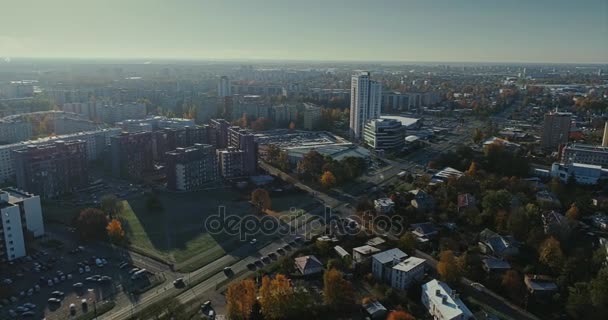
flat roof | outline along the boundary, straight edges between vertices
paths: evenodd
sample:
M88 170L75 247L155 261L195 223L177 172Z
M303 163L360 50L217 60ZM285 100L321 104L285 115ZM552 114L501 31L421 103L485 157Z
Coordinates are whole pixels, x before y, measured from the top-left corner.
M425 261L425 260L420 258L414 257L410 257L405 260L394 266L393 265L393 269L398 270L405 272L408 272L420 265L426 262Z
M409 126L417 123L420 119L416 118L412 118L403 116L391 115L384 115L380 116L380 119L391 119L395 120L400 121L403 126Z

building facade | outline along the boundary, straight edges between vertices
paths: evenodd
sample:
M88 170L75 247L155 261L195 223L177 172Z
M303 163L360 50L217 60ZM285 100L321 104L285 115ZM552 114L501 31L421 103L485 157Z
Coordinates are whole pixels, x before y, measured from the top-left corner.
M553 152L558 150L561 145L565 145L568 141L571 124L571 113L557 112L552 112L545 115L542 129L541 142L541 148L548 152Z
M153 170L153 144L152 133L148 132L140 132L136 133L125 133L111 138L111 165L113 177L138 181L143 179L145 172Z
M219 172L223 178L229 179L233 178L244 177L243 161L244 163L244 151L231 147L228 148L223 150L216 150L217 156L218 166Z
M363 139L368 146L377 150L398 150L404 147L405 143L405 131L402 126L401 122L394 119L374 119L367 122L364 129Z
M231 84L230 79L226 76L221 76L219 80L218 81L218 97L223 98L228 97L232 95Z
M315 105L310 103L305 103L304 106L303 118L304 120L304 130L314 130L318 128L321 117L321 107Z
M194 146L186 148L180 148L166 153L166 161L167 187L172 190L185 191L197 190L217 180L218 176L215 148L211 145L195 144Z
M363 134L363 129L367 121L372 119L376 119L380 117L381 104L382 88L380 83L371 79L370 73L366 71L362 71L352 76L351 81L350 125L350 134L353 139L361 139Z
M575 144L569 144L563 148L562 153L561 162L565 164L576 163L592 165L598 165L608 169L608 147L573 143Z
M393 266L391 272L392 272L391 281L391 287L400 290L406 290L413 284L420 281L424 278L425 272L425 260L415 257L409 257L403 261Z
M52 198L75 191L79 188L86 186L88 182L88 168L87 159L86 142L81 140L73 141L54 141L53 143L38 145L31 145L24 148L13 151L13 158L15 165L15 171L17 187L28 192L36 194L43 198Z

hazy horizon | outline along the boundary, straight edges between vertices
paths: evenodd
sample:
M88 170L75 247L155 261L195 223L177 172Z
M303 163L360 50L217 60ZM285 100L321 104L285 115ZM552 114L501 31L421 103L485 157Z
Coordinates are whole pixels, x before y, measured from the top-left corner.
M185 0L78 1L2 0L4 12L9 13L0 22L0 58L19 58L106 60L175 60L228 62L247 61L411 63L467 63L608 64L608 0L585 0L574 3L565 0L513 1L481 0L459 1L440 0L328 1L313 0L309 1Z

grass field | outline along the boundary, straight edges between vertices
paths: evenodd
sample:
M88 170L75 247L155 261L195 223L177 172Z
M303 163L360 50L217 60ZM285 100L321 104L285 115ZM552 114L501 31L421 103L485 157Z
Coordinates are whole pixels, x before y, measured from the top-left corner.
M248 200L249 195L229 189L216 190L187 193L160 193L159 198L164 210L158 211L152 211L147 208L145 196L123 201L123 208L118 217L121 221L130 247L137 252L174 264L176 269L186 272L194 270L219 258L243 244L236 235L221 234L210 234L205 227L205 219L212 215L217 215L219 206L224 206L226 216L234 215L241 216L249 214L256 214L256 209L252 207ZM290 208L306 210L315 206L316 201L306 193L292 193L272 197L272 209L281 216L290 214ZM70 225L80 208L66 208L53 204L44 205L45 216L50 220ZM266 238L262 235L255 235L262 244Z

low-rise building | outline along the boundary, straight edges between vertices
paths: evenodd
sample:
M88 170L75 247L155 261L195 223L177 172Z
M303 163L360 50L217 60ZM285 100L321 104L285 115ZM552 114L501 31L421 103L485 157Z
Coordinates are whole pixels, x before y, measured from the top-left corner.
M377 213L382 214L387 214L393 211L394 209L394 202L389 198L379 198L381 199L374 200L374 206Z
M492 257L488 257L483 259L482 260L482 267L487 273L492 274L502 274L512 268L509 262L501 259L499 259Z
M608 147L604 146L596 145L589 145L576 143L572 143L563 148L561 158L561 162L565 164L576 163L592 165L598 165L604 167L608 167Z
M459 297L457 293L450 288L447 284L437 280L432 280L422 286L421 302L426 308L433 319L440 320L462 320L475 319L471 312Z
M392 248L394 249L387 250L383 252L377 253L372 256L372 274L377 280L382 281L389 283L391 282L392 267L399 263L408 257L408 255L397 248Z
M309 255L311 256L306 256L298 257L294 259L296 269L303 275L310 275L320 273L323 271L323 264L313 255Z
M524 282L528 293L533 296L540 297L548 297L555 293L559 289L553 278L545 275L527 274L524 277Z
M423 259L415 257L409 257L403 261L393 266L391 270L391 287L400 290L406 290L413 284L421 281L424 277L426 269L426 261Z
M577 163L564 164L554 163L551 168L551 176L559 178L564 183L568 182L568 180L573 179L576 184L593 185L599 184L600 180L608 177L608 169L603 169L601 165L596 165Z
M414 195L414 199L411 200L411 205L418 210L424 212L433 211L435 207L435 201L433 197L421 189L410 190L410 194Z
M362 246L353 248L353 262L358 263L363 263L367 261L371 258L373 254L380 252L380 249L374 247L369 245L366 245Z
M363 305L363 310L364 308L365 312L371 320L385 320L388 314L388 310L379 302L375 300L373 300L368 303Z
M504 237L486 228L479 235L479 240L478 244L480 249L482 253L502 258L506 257L510 257L519 254L519 249L514 244L514 240L510 237Z

